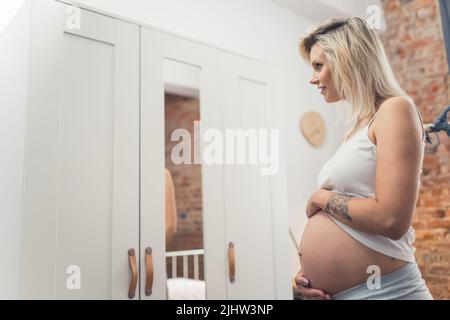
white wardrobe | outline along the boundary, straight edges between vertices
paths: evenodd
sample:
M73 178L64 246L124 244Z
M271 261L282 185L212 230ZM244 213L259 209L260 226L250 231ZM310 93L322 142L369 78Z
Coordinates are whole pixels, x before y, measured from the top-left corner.
M165 299L167 295L164 201L164 68L168 60L196 68L200 71L200 111L203 130L237 128L269 129L278 127L276 73L269 65L244 57L91 10L76 8L55 0L28 1L0 40L0 131L0 151L7 156L0 160L1 179L0 184L0 244L3 256L0 262L0 299ZM204 268L207 299L292 299L288 249L288 218L282 160L279 174L262 176L259 165L202 165ZM74 274L79 276L78 288L74 283Z

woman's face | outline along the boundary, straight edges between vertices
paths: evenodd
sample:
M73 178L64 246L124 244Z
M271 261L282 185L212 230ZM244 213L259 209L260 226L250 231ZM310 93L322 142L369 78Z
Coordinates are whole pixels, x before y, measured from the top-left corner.
M331 67L328 62L324 50L316 43L311 50L310 57L312 66L314 71L312 79L310 81L311 84L317 86L324 97L326 102L329 103L337 102L341 100L341 98L336 89L332 80Z

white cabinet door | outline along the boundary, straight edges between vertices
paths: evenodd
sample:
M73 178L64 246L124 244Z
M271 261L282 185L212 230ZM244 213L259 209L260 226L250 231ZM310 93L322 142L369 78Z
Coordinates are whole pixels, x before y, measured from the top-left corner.
M173 69L180 70L181 78L185 71L188 76L178 83L186 92L198 89L199 95L201 127L203 131L210 129L220 129L219 83L218 66L218 50L207 47L181 38L142 28L141 50L141 248L151 247L153 250L154 278L152 294L148 297L145 293L146 276L141 276L141 298L150 299L166 299L166 268L164 196L164 168L165 164L164 133L164 102L165 80ZM204 251L204 271L206 286L206 299L225 299L225 266L223 261L221 248L223 241L222 184L222 164L202 165L201 172ZM190 88L192 81L192 68L198 71L193 73L198 81L198 88ZM146 269L145 261L141 261L141 271Z
M286 299L290 296L289 279L287 230L287 209L284 204L280 180L281 176L279 142L277 134L271 129L277 129L276 114L272 113L276 106L275 72L266 64L223 52L220 55L221 89L220 94L222 106L224 129L242 130L241 134L234 132L244 141L243 148L239 149L239 138L227 137L237 145L233 149L237 152L224 167L224 191L225 233L226 247L233 243L235 278L234 282L227 278L227 299ZM245 162L239 165L238 156ZM228 269L233 267L229 258ZM227 146L227 154L231 151Z
M132 248L136 251L137 267L139 263L139 31L140 27L88 11L76 9L55 1L33 1L31 60L25 178L25 196L22 239L20 291L20 298L95 299L128 299L128 288L130 281L128 250ZM140 297L137 289L135 299Z
M0 164L0 251L2 255L0 262L0 300L17 299L19 263L21 217L23 201L23 177L27 94L30 23L30 3L28 2L22 9L0 37Z

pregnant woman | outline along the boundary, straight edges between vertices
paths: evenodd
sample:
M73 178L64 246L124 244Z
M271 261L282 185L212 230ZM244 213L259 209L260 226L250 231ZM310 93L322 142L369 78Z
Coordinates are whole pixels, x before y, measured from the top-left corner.
M432 299L414 257L414 231L411 226L420 184L420 176L424 152L424 135L421 115L411 98L402 90L394 76L379 37L361 18L344 19L334 18L321 24L300 42L300 53L313 67L313 76L310 83L318 87L326 102L331 103L344 100L349 103L356 125L348 134L334 155L322 168L318 176L318 189L309 199L306 210L308 220L300 246L301 270L296 277L297 288L306 299Z

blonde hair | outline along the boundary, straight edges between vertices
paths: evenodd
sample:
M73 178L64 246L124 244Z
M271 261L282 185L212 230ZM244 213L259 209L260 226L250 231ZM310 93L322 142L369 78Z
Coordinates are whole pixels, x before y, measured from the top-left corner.
M334 84L341 97L350 103L351 110L351 117L365 117L373 114L383 101L394 96L402 96L413 102L401 87L396 79L389 63L382 43L378 35L361 18L354 18L332 18L319 24L316 28L300 41L299 50L302 57L309 62L312 47L317 44L322 48L331 67L332 77Z

